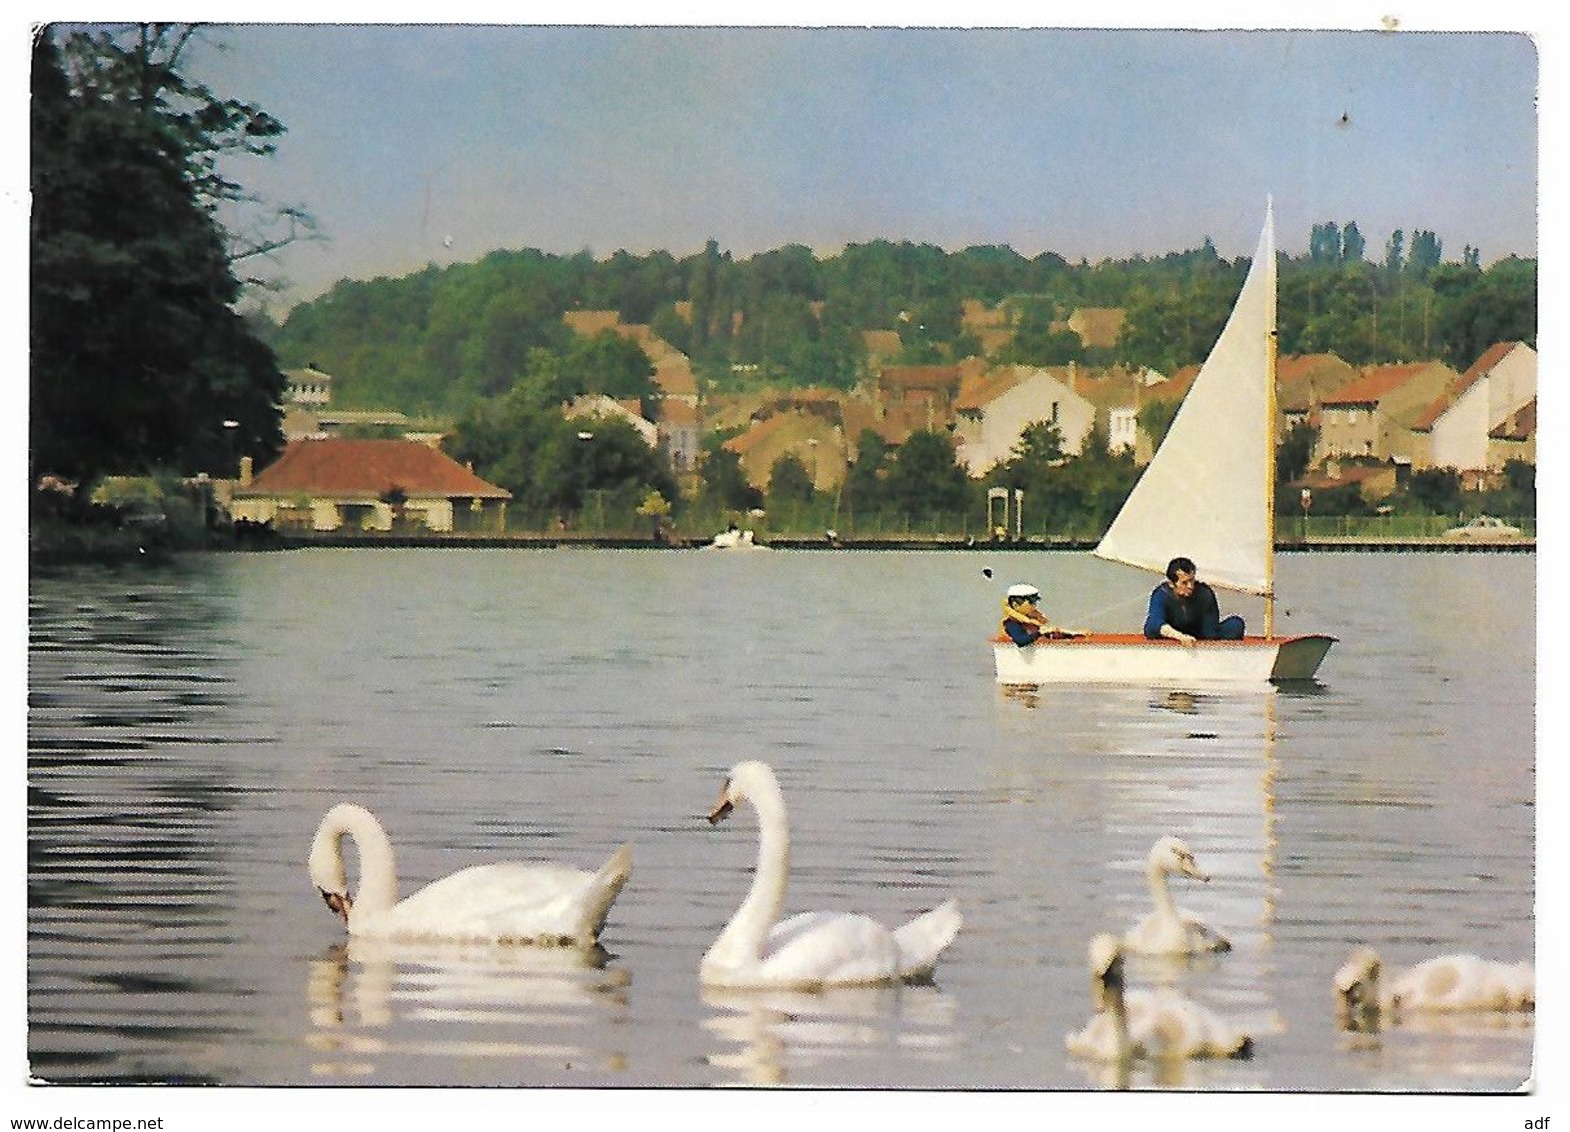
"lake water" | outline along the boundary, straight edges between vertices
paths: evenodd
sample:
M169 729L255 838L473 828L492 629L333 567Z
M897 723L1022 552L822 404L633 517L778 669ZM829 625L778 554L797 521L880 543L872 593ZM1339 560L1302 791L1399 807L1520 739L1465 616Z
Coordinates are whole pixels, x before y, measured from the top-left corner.
M1517 1091L1534 1073L1533 1021L1459 1020L1353 1035L1337 1028L1329 980L1354 943L1373 943L1392 966L1455 950L1527 960L1534 952L1535 556L1528 554L1285 554L1278 562L1278 630L1322 630L1340 638L1311 688L1217 690L1166 686L999 689L987 644L1007 582L1036 581L1060 621L1125 628L1138 622L1150 579L1079 553L389 550L354 549L192 557L159 567L53 569L31 579L27 827L27 1059L34 1078L57 1083L173 1082L236 1085L764 1086L1079 1091L1115 1084L1205 1092L1492 1093ZM303 859L322 812L344 798L375 810L397 847L404 891L479 860L550 859L590 868L630 841L636 865L593 957L569 950L352 948L310 884ZM966 920L930 985L793 995L715 995L699 989L697 963L748 887L757 826L749 809L713 828L703 819L732 763L754 757L776 767L795 835L787 910L856 909L893 923L954 896ZM1232 953L1179 966L1130 960L1130 983L1172 982L1256 1033L1252 1058L1136 1070L1122 1083L1065 1054L1062 1037L1090 1016L1087 940L1132 925L1149 908L1142 861L1164 833L1183 836L1212 882L1173 881L1180 901L1233 939Z

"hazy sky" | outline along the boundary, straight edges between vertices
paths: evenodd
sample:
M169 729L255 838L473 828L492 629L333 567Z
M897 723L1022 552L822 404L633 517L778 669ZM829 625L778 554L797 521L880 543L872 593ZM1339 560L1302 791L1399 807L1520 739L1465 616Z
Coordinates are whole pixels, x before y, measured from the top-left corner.
M1268 196L1274 196L1280 247L1300 255L1314 222L1356 220L1375 259L1394 228L1435 230L1451 260L1473 244L1487 263L1509 254L1537 255L1537 48L1527 35L1508 31L1252 31L1039 29L399 26L269 24L219 25L192 68L220 93L258 103L289 127L276 156L235 170L246 186L313 213L331 243L293 248L280 264L299 297L316 294L338 278L402 274L430 263L475 260L494 248L694 253L711 237L738 257L795 242L831 254L848 242L883 237L960 247L1004 243L1029 256L1048 249L1073 260L1182 251L1211 236L1224 256L1250 254Z

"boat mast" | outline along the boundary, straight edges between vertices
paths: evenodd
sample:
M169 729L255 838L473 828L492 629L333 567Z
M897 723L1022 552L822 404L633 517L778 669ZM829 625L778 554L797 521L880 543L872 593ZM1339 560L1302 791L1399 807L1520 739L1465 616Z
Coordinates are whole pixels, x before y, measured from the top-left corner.
M1269 305L1270 316L1266 329L1266 409L1265 432L1266 439L1265 478L1266 539L1265 546L1265 638L1274 638L1274 582L1276 465L1277 391L1276 375L1279 341L1277 325L1276 300L1276 265L1273 261L1270 266L1271 293ZM1267 200L1267 221L1273 229L1272 202ZM1273 260L1276 255L1272 230L1269 252Z
M1267 332L1267 410L1266 507L1267 511L1266 528L1266 554L1265 637L1274 637L1273 626L1275 598L1273 572L1275 537L1275 504L1276 482L1275 435L1277 415L1276 376L1276 360L1278 348L1278 333L1273 325Z

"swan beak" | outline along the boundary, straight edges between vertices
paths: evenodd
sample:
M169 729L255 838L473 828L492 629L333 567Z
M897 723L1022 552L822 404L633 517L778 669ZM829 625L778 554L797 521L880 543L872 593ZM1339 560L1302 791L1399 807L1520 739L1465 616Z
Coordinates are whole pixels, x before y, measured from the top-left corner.
M352 898L345 893L330 892L319 890L322 897L328 908L341 918L346 926L352 904Z
M707 815L707 819L711 825L715 825L729 816L734 807L730 799L722 795L716 805Z
M1180 861L1181 870L1184 875L1208 884L1211 879L1210 875L1198 867L1197 863L1192 856L1184 856Z

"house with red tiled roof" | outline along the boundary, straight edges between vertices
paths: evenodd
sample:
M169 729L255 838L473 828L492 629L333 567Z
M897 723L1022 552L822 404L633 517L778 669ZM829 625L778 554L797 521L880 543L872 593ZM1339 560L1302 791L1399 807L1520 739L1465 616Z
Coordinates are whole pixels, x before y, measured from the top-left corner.
M1317 464L1331 458L1352 457L1412 461L1420 443L1415 427L1423 414L1449 383L1460 378L1453 369L1438 360L1364 367L1353 381L1321 399L1320 431L1312 462Z
M1065 456L1079 453L1096 420L1096 407L1074 391L1064 379L1072 370L1062 375L1044 367L1015 365L999 367L966 378L954 403L956 458L972 477L980 476L1010 457L1028 425L1048 422L1058 428Z
M1201 366L1194 364L1181 367L1163 380L1153 382L1146 387L1143 394L1145 401L1160 401L1181 402L1187 394L1199 372Z
M1413 427L1422 440L1415 466L1453 468L1462 472L1498 471L1504 463L1492 464L1490 438L1500 426L1512 421L1527 404L1536 402L1537 354L1523 342L1499 342L1488 348L1468 370L1451 383L1427 406Z
M487 482L434 447L416 441L327 439L290 441L278 459L254 477L243 476L233 493L231 512L234 519L321 531L345 530L388 531L407 525L436 531L504 529L508 491Z
M918 427L931 430L944 427L952 420L954 401L959 392L963 370L959 364L929 365L884 366L879 370L876 382L877 401L886 414L903 413L923 422Z

